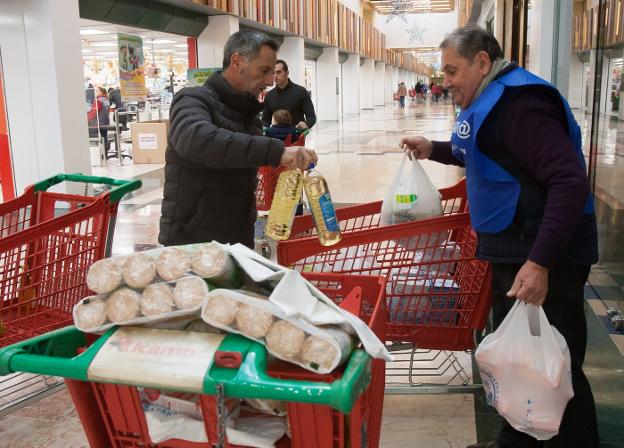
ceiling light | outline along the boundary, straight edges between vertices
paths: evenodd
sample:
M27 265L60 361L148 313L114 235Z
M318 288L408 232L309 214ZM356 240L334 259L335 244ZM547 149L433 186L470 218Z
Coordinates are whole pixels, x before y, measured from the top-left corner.
M101 55L118 55L118 53L116 52L99 52L96 54Z
M109 32L101 30L95 29L81 29L80 32L80 34L84 36L89 35L96 35L109 34Z
M82 49L82 53L93 53L93 50L86 49Z
M94 42L89 45L96 47L112 47L110 46L116 47L118 43L114 42Z
M167 39L153 39L155 40L151 40L150 43L155 44L175 44L175 41Z
M174 47L181 48L186 48L188 45L185 43L181 44L175 44Z

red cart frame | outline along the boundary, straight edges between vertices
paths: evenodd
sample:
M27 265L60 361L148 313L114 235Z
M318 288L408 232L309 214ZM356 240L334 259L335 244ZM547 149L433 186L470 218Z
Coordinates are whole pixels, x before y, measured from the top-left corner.
M118 202L124 194L140 187L142 182L79 175L58 175L26 188L25 193L13 200L0 204L0 346L5 346L71 324L73 305L88 294L86 283L87 270L94 261L103 258L112 245ZM65 181L71 182L107 184L116 187L98 196L92 196L47 192L48 188Z
M336 210L344 237L339 243L329 248L321 246L316 237L311 216L296 217L293 226L293 236L290 240L277 242L277 257L280 264L305 272L334 272L385 276L388 280L386 295L389 315L385 333L385 341L414 343L419 348L446 350L464 350L474 348L474 332L484 328L490 305L490 289L491 273L488 263L476 258L477 237L470 224L464 181L441 191L445 216L432 219L379 227L381 201Z

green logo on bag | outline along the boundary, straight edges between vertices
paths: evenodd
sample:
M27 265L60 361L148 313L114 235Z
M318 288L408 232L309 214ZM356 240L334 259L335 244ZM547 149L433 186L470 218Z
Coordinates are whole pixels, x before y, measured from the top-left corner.
M409 204L417 201L417 195L413 194L396 194L395 197L395 202L405 204Z

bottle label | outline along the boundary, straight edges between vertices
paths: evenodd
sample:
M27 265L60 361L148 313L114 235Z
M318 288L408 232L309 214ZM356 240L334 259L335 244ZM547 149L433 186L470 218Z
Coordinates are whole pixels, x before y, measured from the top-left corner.
M325 226L328 231L335 232L339 231L339 227L334 208L329 192L327 192L319 197L319 203L325 223Z

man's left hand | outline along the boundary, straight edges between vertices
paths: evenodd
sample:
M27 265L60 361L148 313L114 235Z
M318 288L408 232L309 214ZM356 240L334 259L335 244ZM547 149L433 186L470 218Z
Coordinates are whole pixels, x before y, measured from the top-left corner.
M548 269L537 264L529 260L525 262L518 272L510 289L506 295L509 297L514 297L525 302L539 306L544 303L548 289Z
M296 129L301 130L309 129L307 125L303 120L296 125Z

